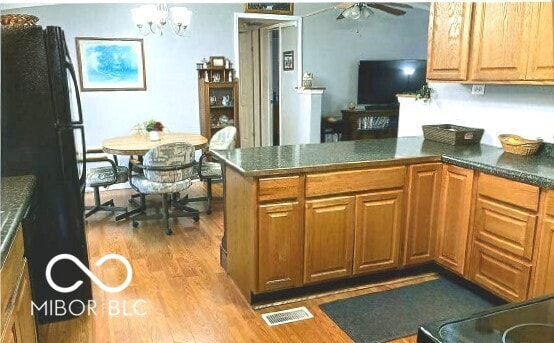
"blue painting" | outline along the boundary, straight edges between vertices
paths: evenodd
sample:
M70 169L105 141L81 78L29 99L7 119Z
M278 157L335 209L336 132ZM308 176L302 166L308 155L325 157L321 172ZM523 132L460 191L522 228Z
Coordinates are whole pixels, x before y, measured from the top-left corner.
M81 91L131 90L145 90L146 86L144 73L143 42L141 39L115 39L93 38L77 38L77 43L81 81Z

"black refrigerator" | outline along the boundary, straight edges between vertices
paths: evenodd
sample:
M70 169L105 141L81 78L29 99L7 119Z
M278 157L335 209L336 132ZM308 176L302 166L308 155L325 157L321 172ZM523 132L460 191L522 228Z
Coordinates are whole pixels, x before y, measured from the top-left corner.
M3 26L1 38L1 176L12 176L34 174L37 178L37 184L29 210L22 221L25 246L25 253L29 267L34 305L40 306L47 302L61 300L68 304L74 300L85 303L92 299L90 278L71 261L62 260L55 264L52 270L52 280L61 287L69 287L80 280L84 283L72 293L59 293L48 284L45 273L48 262L59 254L72 254L88 267L88 257L83 214L84 207L83 198L85 183L85 141L80 99L74 69L70 58L62 29L58 27L29 26L25 27L9 27ZM48 308L38 311L38 321L44 323L71 318L71 313L55 312Z

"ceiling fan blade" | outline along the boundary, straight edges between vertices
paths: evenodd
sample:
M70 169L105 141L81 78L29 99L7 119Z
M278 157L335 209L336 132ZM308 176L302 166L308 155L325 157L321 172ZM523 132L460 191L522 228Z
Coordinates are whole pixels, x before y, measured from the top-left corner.
M335 6L331 6L333 7L324 8L307 14L302 17L308 17L322 13L335 8Z
M377 3L368 3L367 6L377 9L396 16L401 16L407 13L405 11L390 7Z
M336 20L339 20L345 18L345 17L344 13L350 8L347 8L342 11L341 12L337 17Z
M380 3L383 5L391 7L396 7L410 9L414 8L410 5L401 3Z
M341 3L335 6L335 8L343 10L347 9L355 5L357 3L350 3L346 2L348 3Z

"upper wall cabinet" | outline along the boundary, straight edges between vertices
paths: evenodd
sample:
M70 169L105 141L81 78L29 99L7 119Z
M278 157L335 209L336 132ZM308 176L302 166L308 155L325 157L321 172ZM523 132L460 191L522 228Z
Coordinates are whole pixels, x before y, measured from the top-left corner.
M451 81L505 84L515 83L524 84L554 84L554 53L553 4L548 2L538 3L519 2L515 3L484 3L471 4L465 3L434 3L432 7L429 29L428 62L428 73L427 77L429 81Z
M472 3L461 3L433 2L430 10L429 33L427 73L428 80L441 80L462 81L467 80L467 73L469 53L470 29Z
M554 80L554 6L552 2L543 2L539 3L528 4L531 8L531 40L535 43L530 45L526 78L528 80Z
M515 80L525 80L528 54L529 36L530 31L527 22L528 18L526 12L528 4L523 2L513 3L480 3L475 5L473 25L471 68L471 79L476 81Z

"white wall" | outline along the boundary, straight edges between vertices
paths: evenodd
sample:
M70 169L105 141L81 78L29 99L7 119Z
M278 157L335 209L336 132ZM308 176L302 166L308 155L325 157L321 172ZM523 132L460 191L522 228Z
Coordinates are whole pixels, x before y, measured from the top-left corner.
M497 136L504 133L511 133L532 139L540 137L549 142L554 142L554 86L486 85L485 95L479 96L471 95L471 85L435 83L429 84L433 90L430 104L424 104L411 98L400 98L399 136L407 136L422 135L421 124L452 124L485 129L485 133L481 142L490 145L501 146Z
M177 37L171 32L165 32L163 37L151 35L142 37L134 24L129 10L140 4L67 4L24 8L18 11L39 16L39 24L60 26L64 29L68 46L73 62L77 65L75 37L96 37L144 38L147 91L81 92L81 96L86 134L87 147L100 146L103 139L120 135L127 135L134 124L153 118L162 122L171 131L200 132L198 109L198 93L196 63L210 56L222 56L233 57L233 13L243 10L243 4L216 4L208 6L201 4L185 4L193 12L191 24L183 37ZM16 9L3 12L17 13Z
M243 3L211 4L184 4L193 11L191 24L183 37L176 37L169 31L162 37L150 35L144 38L147 91L117 92L81 92L85 121L87 146L99 146L104 138L121 135L126 135L134 124L153 118L162 121L170 131L199 132L197 74L194 64L210 56L226 56L233 59L233 21L235 12L243 12ZM304 71L315 73L314 86L326 87L322 105L322 115L339 115L349 102L355 101L357 92L357 63L362 59L424 58L426 54L428 12L420 9L414 9L402 17L395 17L378 11L368 20L359 22L359 34L355 33L356 22L345 20L334 20L340 11L333 10L311 17L305 18L303 23ZM64 29L72 59L76 63L75 37L83 36L94 37L142 38L132 20L129 10L140 4L63 4L13 9L16 5L9 5L10 9L2 13L26 13L38 16L40 25L57 25ZM333 5L329 3L296 3L294 15L301 15Z

